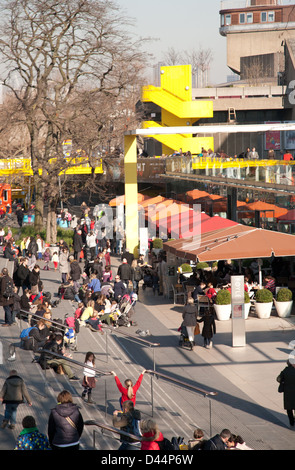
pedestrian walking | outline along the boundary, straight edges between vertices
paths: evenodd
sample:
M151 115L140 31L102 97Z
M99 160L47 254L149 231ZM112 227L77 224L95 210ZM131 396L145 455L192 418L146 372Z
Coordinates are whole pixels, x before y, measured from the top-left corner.
M37 428L35 418L31 416L24 416L22 423L23 429L17 438L14 450L51 450L51 448L47 436L40 432Z
M57 251L55 251L52 256L52 260L54 265L54 269L55 271L57 270L59 261L59 257Z
M32 402L25 383L23 379L19 376L16 370L11 370L8 377L5 381L3 385L2 389L0 393L0 399L5 406L5 410L4 417L1 427L4 428L8 425L9 429L14 429L16 423L16 419L18 406L26 400L31 407Z
M184 308L182 316L183 320L182 326L186 327L188 339L192 348L195 344L194 340L195 336L194 334L195 328L197 324L197 307L195 303L194 304L194 300L192 297L188 299L187 304Z
M14 300L13 296L14 294L14 283L12 279L9 275L7 268L2 268L2 275L0 279L1 283L0 288L0 305L3 306L4 312L4 323L2 326L6 327L7 326L11 326L13 322L12 313L13 306Z
M89 403L93 404L95 403L92 399L92 390L95 388L96 384L96 373L93 369L95 366L95 356L93 352L87 352L86 356L85 357L83 375L83 380L82 385L84 389L82 393L82 399ZM86 396L87 396L87 400L86 400Z
M290 426L293 428L295 423L294 419L295 401L295 364L288 361L286 366L281 372L277 378L277 380L280 384L279 391L283 393L283 405L289 419Z
M134 386L131 380L132 379L126 379L124 383L125 387L122 385L118 377L114 371L111 371L112 375L114 375L116 383L117 386L122 395L120 399L120 405L122 410L123 403L126 401L132 401L135 407L136 399L136 394L142 382L143 376L146 371L147 370L143 370L138 379Z
M207 309L203 317L197 320L198 323L204 323L202 330L202 334L204 341L204 347L208 349L212 347L212 339L214 334L216 334L216 326L214 316L211 310L212 309Z
M84 424L82 416L77 405L73 403L73 398L70 392L64 389L57 397L57 406L51 410L48 422L48 437L52 450L64 450L66 451L79 450L79 446L80 438L83 432Z

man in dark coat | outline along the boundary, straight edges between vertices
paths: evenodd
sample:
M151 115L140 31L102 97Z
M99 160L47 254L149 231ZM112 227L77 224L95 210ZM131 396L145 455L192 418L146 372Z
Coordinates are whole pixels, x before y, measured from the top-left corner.
M12 278L9 276L7 268L3 268L2 271L1 283L0 290L0 306L3 306L5 317L5 323L1 326L11 326L13 321L12 314L12 309L14 300L13 296L14 288L14 284ZM12 285L12 290L11 295L8 295L8 287Z
M22 228L23 223L24 213L21 207L19 207L16 211L17 220L20 228L21 226Z
M220 434L218 434L208 440L204 445L203 450L225 450L228 448L227 445L228 440L230 439L232 434L231 433L228 429L223 429Z
M74 281L74 286L75 292L77 295L79 288L79 281L82 274L82 271L79 265L79 262L76 260L71 256L70 257L70 270L69 274L71 279Z
M83 246L82 234L81 230L75 230L73 238L73 242L74 256L75 260L80 261L80 256Z
M126 258L124 258L121 265L119 265L118 270L117 272L121 279L123 283L125 283L128 288L129 281L133 280L132 279L132 269L130 265L128 263Z
M126 292L126 288L124 284L121 280L119 275L117 275L115 276L114 289L113 287L114 293L114 299L118 302L124 296Z
M27 286L28 288L29 282L29 280L28 280L30 272L27 266L27 259L25 258L20 258L20 263L15 273L15 279L14 277L15 284L18 288L18 289L22 286L23 292Z
M284 409L286 410L290 425L293 429L295 423L294 419L295 401L295 365L288 361L287 363L287 367L281 372L277 378L277 381L283 385L283 393Z

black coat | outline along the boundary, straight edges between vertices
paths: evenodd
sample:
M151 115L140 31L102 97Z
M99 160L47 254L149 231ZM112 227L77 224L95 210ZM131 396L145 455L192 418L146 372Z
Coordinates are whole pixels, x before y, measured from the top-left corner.
M48 435L49 441L51 445L66 445L73 444L79 441L81 435L82 435L84 424L82 416L77 405L73 403L65 403L63 404L58 404L55 408L51 410L48 423ZM73 426L67 419L68 417L74 424Z
M78 261L72 261L70 264L70 273L69 273L72 280L77 281L80 279L82 272L80 267Z
M29 282L31 286L35 286L39 284L40 278L40 272L38 272L33 269L30 273L29 276Z
M73 238L73 248L75 252L80 252L82 250L83 244L82 236L75 231Z
M10 261L14 261L15 256L15 252L12 249L10 245L8 245L5 247L4 254L4 258L9 260Z
M120 276L121 280L132 280L132 270L131 266L127 263L122 263L118 268L117 274Z
M20 264L15 274L15 285L18 287L23 286L23 285L28 279L30 272L30 271L25 265L21 264Z
M284 390L283 394L284 404L284 409L287 410L294 410L295 408L295 368L291 365L289 365L281 372L277 380L284 383Z
M6 285L8 281L9 281L13 283L13 281L11 277L7 275L8 276L2 276L4 277L0 278L1 282L0 293L0 305L3 306L12 305L13 303L13 296L12 296L8 298L4 297L3 293L4 294L6 289Z
M210 314L205 314L201 319L197 320L199 324L200 323L204 323L202 331L202 336L205 338L211 339L213 336L213 334L216 334L216 326L214 316Z
M123 282L121 281L117 281L119 282L115 282L114 285L113 292L114 290L114 298L117 299L124 296L126 292L126 289Z
M219 434L217 434L206 442L204 445L203 450L226 450L227 448L226 444L224 443Z

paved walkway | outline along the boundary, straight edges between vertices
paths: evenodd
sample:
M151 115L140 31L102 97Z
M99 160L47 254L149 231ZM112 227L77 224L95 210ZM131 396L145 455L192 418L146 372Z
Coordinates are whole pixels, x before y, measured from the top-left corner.
M287 345L295 338L294 318L283 320L274 315L266 321L250 316L246 321L246 347L232 348L231 321L217 322L217 333L214 339L214 347L209 350L202 348L201 337L197 337L194 351L183 350L178 345L182 306L173 304L171 300L155 295L148 289L140 292L135 315L136 325L129 328L122 327L112 333L107 332L102 336L82 327L78 337L78 351L74 353L74 359L83 362L87 350L93 350L97 358L96 367L106 372L114 369L122 381L129 376L135 381L143 368L153 369L154 363L158 372L196 387L218 392L217 397L209 398L172 384L163 379L145 375L138 393L137 406L142 412L144 417L153 416L166 436L170 438L175 435L190 438L195 427L201 427L208 437L226 427L243 437L249 446L257 450L294 450L294 431L288 427L288 421L282 405L282 395L277 392L276 377L285 366L290 350ZM87 405L81 400L82 369L73 365L76 374L81 378L80 382L69 382L65 376L59 376L50 370L45 375L38 364L32 363L32 353L19 349L19 327L0 328L3 350L3 366L0 370L0 380L2 384L12 366L25 378L33 399L33 407L19 406L18 423L14 431L0 429L0 449L12 449L17 435L21 429L21 418L28 413L34 415L41 431L46 433L48 416L51 408L55 406L57 393L64 388L71 390L85 420L94 418L97 422L111 424L112 411L117 408L119 394L112 376L101 377L94 392L95 405ZM98 427L86 426L82 438L81 447L86 450L93 447L93 430L99 431L95 435L95 449L106 450L117 449L119 445L113 434L101 434ZM127 338L124 333L136 336L139 330L149 329L152 335L144 338L161 345L157 348L152 348ZM59 284L59 273L42 271L45 288L56 294ZM75 305L63 300L57 309L53 309L53 318L63 318L66 313L73 314ZM7 362L8 346L15 343L17 360L13 363ZM113 257L112 262L114 271L119 261Z

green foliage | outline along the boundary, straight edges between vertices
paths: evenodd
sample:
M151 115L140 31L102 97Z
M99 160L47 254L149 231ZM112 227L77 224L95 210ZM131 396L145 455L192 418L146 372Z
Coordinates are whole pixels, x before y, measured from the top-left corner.
M244 295L244 303L250 303L250 298L248 292L245 292Z
M44 241L46 241L46 230L44 229L38 232L35 230L34 225L26 225L21 228L22 229L12 228L13 237L18 245L22 239L27 237L31 237L31 236L35 237L39 234ZM73 243L73 230L69 229L57 228L57 242L62 239L67 243L70 248Z
M182 273L188 273L192 272L192 268L190 264L186 263L183 263L181 266Z
M153 241L153 248L158 249L162 249L163 247L163 240L159 238L155 238Z
M273 298L273 295L271 291L267 289L258 289L256 292L255 300L259 303L267 303L272 302Z
M199 269L204 269L209 267L208 263L204 262L199 262L198 264L197 262L196 268Z
M215 303L218 305L226 305L231 304L231 293L226 289L222 289L218 291L216 296Z
M277 301L280 302L285 302L290 301L293 299L293 295L291 290L287 288L283 288L279 290L277 296Z

